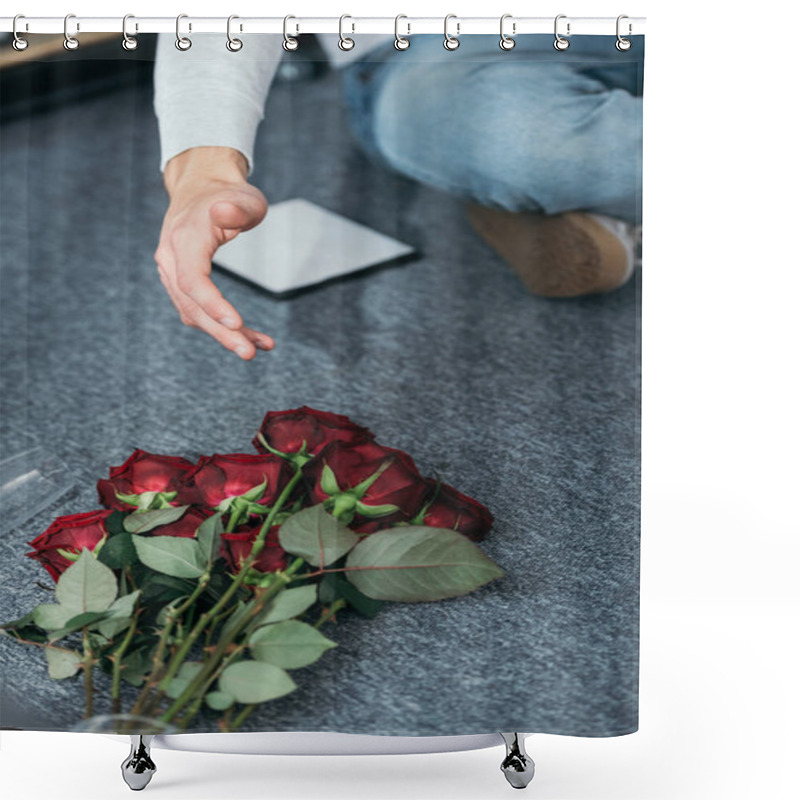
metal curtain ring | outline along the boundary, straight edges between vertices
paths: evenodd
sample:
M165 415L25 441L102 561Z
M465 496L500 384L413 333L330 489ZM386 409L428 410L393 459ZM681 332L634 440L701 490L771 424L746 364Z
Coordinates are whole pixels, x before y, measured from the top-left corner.
M621 15L617 18L616 27L616 32L617 40L615 45L618 51L624 52L630 49L632 45L630 40L621 36L620 31L620 24L622 19L629 19L628 15ZM628 34L632 34L632 26L629 22L628 27Z
M504 24L506 19L512 18L512 14L503 14L500 20L500 40L499 45L502 50L508 51L514 48L516 43L514 38L511 38L516 35L516 23L512 22L512 35L510 36L506 35L504 31Z
M189 50L192 46L192 42L190 38L181 35L180 28L180 23L182 19L188 18L188 14L179 14L176 19L176 40L175 45L178 50L185 51ZM189 30L191 33L191 23L189 23Z
M341 50L345 51L349 51L353 49L355 45L354 39L344 36L343 31L343 24L345 19L353 19L349 14L345 14L340 17L339 24L339 40L338 45ZM355 32L355 24L351 23L352 32Z
M297 18L292 15L288 15L284 18L283 29L283 34L284 40L282 45L284 50L291 52L297 50L299 46L299 43L297 39L288 35L288 20ZM297 30L297 24L296 26L296 32Z
M243 46L241 39L233 38L231 34L231 24L234 19L239 19L238 15L232 15L228 17L227 26L227 38L226 47L231 52L237 52L241 50ZM240 25L240 32L242 29L242 25Z
M74 14L66 14L64 21L64 39L63 46L66 50L73 51L79 47L79 43L78 39L70 35L68 31L68 24L70 19L77 16ZM79 24L76 24L76 31L79 31Z
M445 17L444 24L444 34L443 47L449 51L454 51L459 47L460 43L459 39L457 38L460 33L460 22L457 21L456 26L456 36L451 36L448 31L448 26L449 20L454 18L457 19L457 15L453 14L449 14Z
M554 44L555 49L559 51L565 51L570 45L569 40L561 36L560 36L558 28L560 19L565 19L568 17L564 14L560 14L555 17L554 30L555 39ZM570 30L571 26L569 22L567 24L567 35L570 35Z
M399 31L399 23L400 19L408 19L406 15L400 14L395 19L395 38L394 47L399 51L407 50L410 46L410 39L400 36ZM407 22L407 36L411 34L410 27L410 23Z
M17 23L19 19L25 19L24 15L18 14L13 19L12 32L13 30L13 37L12 46L17 51L22 51L26 49L29 43L27 40L20 37L17 30ZM27 29L27 22L26 24L26 31Z
M138 46L138 40L134 37L129 36L127 32L127 20L136 18L132 14L128 14L123 17L122 28L122 33L123 37L121 45L127 51L134 51ZM135 26L135 30L138 30L138 22Z

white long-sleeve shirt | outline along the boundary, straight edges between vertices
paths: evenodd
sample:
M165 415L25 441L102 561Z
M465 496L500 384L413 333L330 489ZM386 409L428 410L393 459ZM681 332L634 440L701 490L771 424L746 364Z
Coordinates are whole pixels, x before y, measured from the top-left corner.
M282 35L259 35L248 38L240 51L232 53L225 48L226 36L203 33L192 38L192 48L180 52L175 46L175 36L161 33L158 38L155 67L155 111L159 123L162 171L172 157L190 148L200 146L224 146L239 150L245 157L252 172L254 145L258 126L264 115L264 108L269 88L284 54ZM349 51L338 49L338 35L323 35L318 38L331 63L338 67L349 63L392 38L384 35L362 35L357 38L355 47Z

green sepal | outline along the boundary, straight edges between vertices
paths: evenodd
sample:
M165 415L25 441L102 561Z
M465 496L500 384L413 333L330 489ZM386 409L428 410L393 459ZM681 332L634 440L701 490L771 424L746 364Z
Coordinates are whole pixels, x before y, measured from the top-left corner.
M135 508L137 512L160 510L171 506L171 502L177 498L177 491L168 492L148 491L138 494L123 494L115 492L117 499Z
M370 476L356 486L351 490L359 500L365 495L368 490L391 465L393 463L391 460L387 460Z
M355 511L362 516L369 518L375 518L388 515L399 511L399 506L392 504L386 504L373 506L364 503L359 500L356 504Z
M338 495L341 491L336 480L333 470L326 464L324 464L320 481L320 486L323 492L330 496Z

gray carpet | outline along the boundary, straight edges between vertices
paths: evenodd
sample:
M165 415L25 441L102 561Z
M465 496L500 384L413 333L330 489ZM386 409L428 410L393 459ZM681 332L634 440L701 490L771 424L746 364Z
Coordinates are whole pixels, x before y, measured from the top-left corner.
M506 730L607 737L637 728L639 413L639 279L606 297L565 302L538 300L470 230L457 201L370 165L352 141L342 114L336 74L308 84L277 86L270 99L258 147L256 180L273 203L299 195L419 247L421 259L319 288L290 300L277 300L221 274L217 283L250 324L275 336L277 349L244 364L206 337L181 325L159 282L152 256L166 202L158 170L157 136L149 84L120 86L116 93L9 123L2 128L2 457L42 448L50 457L47 494L31 494L29 512L4 515L0 552L3 619L14 619L48 597L35 581L50 582L43 570L22 554L54 516L96 508L95 481L136 447L178 455L251 450L249 442L265 411L306 404L350 415L388 445L407 450L419 464L490 506L497 522L483 547L506 571L506 577L465 598L425 605L387 605L375 621L346 615L330 634L340 645L312 667L293 672L301 691L267 705L249 718L243 730L296 730L405 735L469 734ZM51 681L40 652L1 638L3 727L69 731L83 702L80 680ZM210 719L200 719L195 731L214 731Z

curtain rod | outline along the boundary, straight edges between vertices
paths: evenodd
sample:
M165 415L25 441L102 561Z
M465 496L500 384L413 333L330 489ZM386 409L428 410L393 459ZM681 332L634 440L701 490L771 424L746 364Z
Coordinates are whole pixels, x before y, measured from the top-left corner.
M339 17L290 17L287 28L292 36L302 33L340 33L340 23L345 34L395 34L395 17L357 17L347 15L341 23ZM617 31L617 17L573 17L559 14L558 27L560 35L615 35ZM96 17L69 15L66 21L70 36L78 36L82 33L122 32L122 17ZM460 17L452 15L447 28L453 35L498 34L500 30L500 17ZM504 30L509 35L555 33L555 17L516 17L505 15ZM284 30L284 17L243 17L235 17L231 29L238 34L282 34ZM63 34L65 30L65 17L35 17L19 16L16 28L17 34ZM143 17L129 16L126 26L128 35L176 32L176 17ZM227 33L228 17L182 16L180 24L182 34ZM443 17L401 17L398 23L400 35L429 34L444 34L445 22ZM624 36L644 34L645 17L627 17L623 15L620 32ZM0 32L13 32L14 16L2 16L0 20Z

